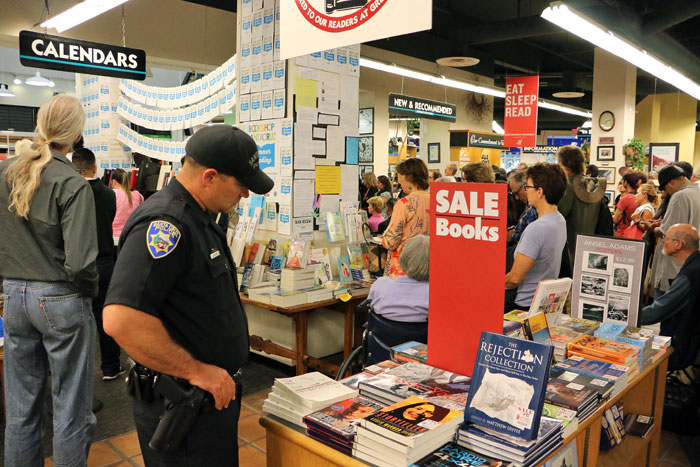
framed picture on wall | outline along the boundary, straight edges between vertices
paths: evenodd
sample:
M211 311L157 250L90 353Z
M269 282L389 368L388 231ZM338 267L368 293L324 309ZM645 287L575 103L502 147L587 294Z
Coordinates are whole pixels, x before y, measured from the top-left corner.
M428 149L428 163L440 163L440 142L434 143L428 143L427 147Z
M360 175L360 179L365 173L372 173L374 170L373 165L361 165L359 166L360 172L359 170Z
M373 163L373 136L363 136L359 138L359 145L358 158L360 164L369 163Z
M649 143L649 152L650 170L657 171L657 172L662 168L670 164L679 160L679 149L680 143Z
M368 134L373 134L374 130L374 108L360 108L359 111L359 135Z
M606 179L609 187L612 187L615 182L615 174L616 172L614 167L612 168L599 168L599 173L598 177Z
M615 190L606 190L604 196L608 201L608 205L612 204L615 198Z
M614 161L615 146L597 146L597 161Z

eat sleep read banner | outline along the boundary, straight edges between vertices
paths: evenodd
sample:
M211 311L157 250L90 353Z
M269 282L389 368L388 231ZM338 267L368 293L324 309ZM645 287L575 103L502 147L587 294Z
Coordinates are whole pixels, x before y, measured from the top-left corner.
M507 213L507 186L503 184L490 184L435 182L431 184L430 229L430 284L428 344L428 365L472 377L482 330L502 334L505 285Z
M510 78L506 78L506 92L504 114L504 145L508 147L520 147L536 145L539 80L539 75Z

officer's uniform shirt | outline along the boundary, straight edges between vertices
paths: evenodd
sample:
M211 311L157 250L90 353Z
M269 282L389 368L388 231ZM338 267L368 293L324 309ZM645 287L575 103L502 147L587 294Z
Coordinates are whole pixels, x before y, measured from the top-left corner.
M164 188L152 196L132 214L125 226L119 242L119 253L105 303L124 305L152 315L161 320L172 339L188 351L198 360L221 367L234 374L247 359L249 345L247 322L238 294L235 266L223 232L208 212L203 210L186 189L175 178Z

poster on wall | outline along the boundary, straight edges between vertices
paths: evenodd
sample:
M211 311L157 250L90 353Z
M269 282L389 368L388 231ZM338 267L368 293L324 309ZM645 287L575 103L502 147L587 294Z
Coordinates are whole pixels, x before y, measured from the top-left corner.
M670 164L679 160L679 149L680 143L649 143L649 154L650 170L659 172L658 171L662 168Z
M537 127L539 80L539 75L510 78L506 78L506 92L504 114L504 127L505 133L504 142L505 146L511 147L536 146Z
M504 287L507 207L507 186L503 184L458 184L446 182L433 182L430 188L431 201L430 210L430 280L428 344L428 364L471 377L482 331L502 333L505 291ZM454 307L454 290L460 290L460 295L470 297L462 306ZM477 267L467 266L473 257L488 257L489 261L482 262Z
M280 58L283 60L311 53L430 29L432 25L432 0L289 0L280 2L280 23L281 31Z
M645 245L642 241L596 236L577 235L572 296L572 317L605 321L611 321L625 324L629 326L636 326L641 294L643 264Z
M273 176L284 175L291 166L292 128L292 119L277 119L240 124L239 127L253 138L258 146L259 160L260 168L266 173Z

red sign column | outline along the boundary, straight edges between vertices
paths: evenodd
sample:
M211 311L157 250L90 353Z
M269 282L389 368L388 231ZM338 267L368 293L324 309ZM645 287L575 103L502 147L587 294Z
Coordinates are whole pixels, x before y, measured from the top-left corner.
M503 184L445 183L431 183L430 268L429 329L428 340L428 364L471 377L482 331L502 333L505 290L505 259L507 220L507 186Z
M527 76L514 78L506 78L506 92L504 114L504 145L510 147L527 147L536 146L539 80L539 76Z

